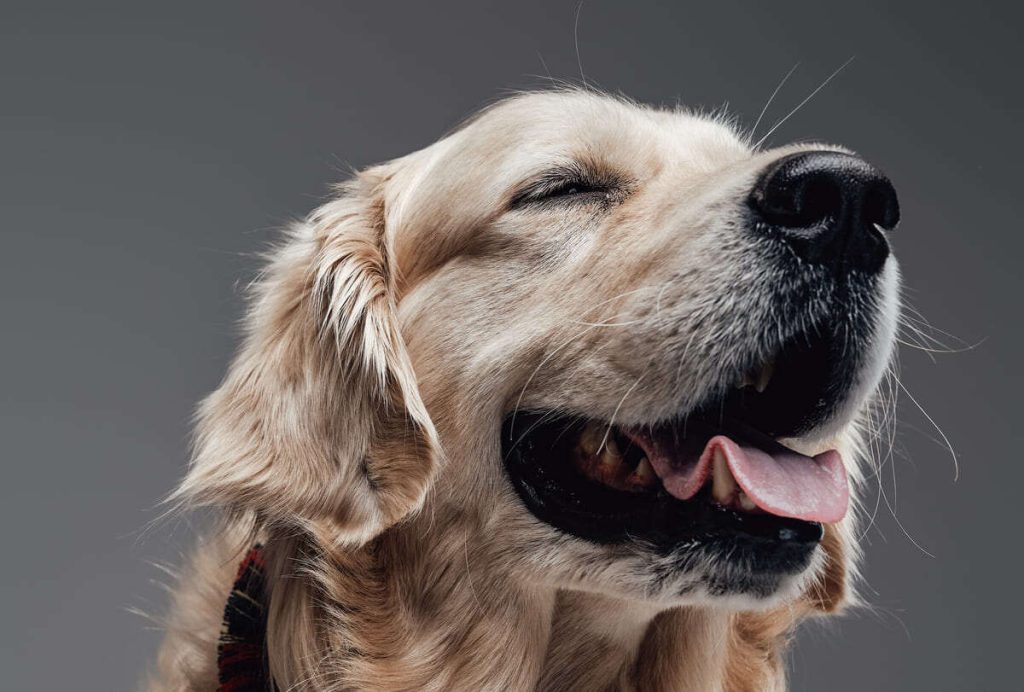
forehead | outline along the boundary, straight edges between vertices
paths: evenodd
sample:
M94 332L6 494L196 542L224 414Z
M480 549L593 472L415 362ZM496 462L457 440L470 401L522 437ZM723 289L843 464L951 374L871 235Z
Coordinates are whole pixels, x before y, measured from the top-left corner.
M484 111L455 133L452 154L471 148L504 160L515 168L549 164L560 159L634 166L648 166L655 162L677 162L698 167L717 165L749 152L749 147L723 119L695 114L683 109L658 109L633 103L622 99L580 91L530 93L505 101Z
M397 258L409 278L459 251L473 234L499 217L517 188L545 172L567 164L578 164L599 174L609 173L642 185L662 174L676 182L691 176L698 177L750 156L747 144L721 119L697 115L682 109L664 110L641 106L621 99L580 91L530 93L509 99L487 109L435 144L396 161L384 169L385 224Z

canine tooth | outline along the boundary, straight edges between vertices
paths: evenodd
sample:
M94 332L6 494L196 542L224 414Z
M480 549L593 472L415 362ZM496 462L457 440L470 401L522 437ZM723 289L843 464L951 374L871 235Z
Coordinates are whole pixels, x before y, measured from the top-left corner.
M765 391L773 375L774 369L774 361L768 361L761 369L758 375L756 383L753 383L757 392L761 393Z
M738 500L741 508L747 511L752 511L757 508L756 504L742 491L739 491L738 496Z
M655 480L656 475L652 466L648 458L646 456L642 458L634 472L637 479L644 483L645 483Z
M612 465L617 466L622 464L623 460L620 452L613 436L609 432L606 439L602 438L604 443L600 458L602 465ZM599 440L597 445L601 446L601 440Z
M712 468L712 495L714 499L723 504L728 504L732 500L737 488L736 482L728 466L724 453L721 448L716 448L713 453Z

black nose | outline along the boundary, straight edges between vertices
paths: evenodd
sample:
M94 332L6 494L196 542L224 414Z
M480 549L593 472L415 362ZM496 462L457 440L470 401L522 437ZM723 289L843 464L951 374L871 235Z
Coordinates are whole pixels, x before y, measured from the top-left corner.
M798 255L811 263L828 266L839 272L854 270L873 273L881 269L890 251L884 232L894 229L899 220L898 200L893 186L883 173L858 157L836 152L816 151L794 154L780 159L767 168L751 193L750 204L763 223L758 225L762 230L779 233Z

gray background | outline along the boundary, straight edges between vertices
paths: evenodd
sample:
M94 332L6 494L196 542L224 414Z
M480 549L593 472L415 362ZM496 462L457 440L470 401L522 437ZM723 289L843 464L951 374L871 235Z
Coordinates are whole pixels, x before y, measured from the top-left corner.
M131 608L159 612L164 602L151 561L172 561L190 537L181 521L140 532L183 470L193 403L218 384L233 346L241 306L238 288L276 227L308 211L347 170L421 148L503 90L544 84L536 75L580 76L573 36L575 2L325 3L81 3L5 5L0 10L0 437L3 452L0 670L8 690L131 689L160 638ZM884 502L866 539L869 610L802 630L792 658L796 690L1019 690L1020 550L1020 315L1022 233L1018 221L1021 111L1019 13L981 2L957 9L919 3L607 2L586 0L579 21L579 54L589 80L645 101L728 107L749 127L782 75L799 61L800 67L769 110L767 124L783 116L851 55L855 61L774 135L773 142L815 137L847 144L886 169L899 188L905 219L895 238L912 304L935 326L963 340L929 332L953 346L981 344L963 353L935 355L902 348L903 382L955 445L962 469L959 482L937 431L903 395L896 462L886 467L883 486L909 539Z

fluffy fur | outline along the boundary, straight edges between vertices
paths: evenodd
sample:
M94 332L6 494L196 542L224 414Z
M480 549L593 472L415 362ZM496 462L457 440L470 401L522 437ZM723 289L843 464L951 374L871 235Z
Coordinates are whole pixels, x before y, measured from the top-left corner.
M800 317L780 319L764 285L789 279L766 272L761 250L741 229L740 204L765 165L799 147L757 152L725 123L681 111L660 111L587 92L525 94L492 107L429 148L361 173L288 235L253 288L244 341L224 381L200 407L193 463L174 500L223 509L224 520L199 544L177 592L159 660L147 684L152 691L214 688L216 637L237 560L255 537L266 545L269 592L268 654L271 671L281 690L780 690L786 687L782 656L795 624L810 614L835 612L846 603L857 551L852 516L828 530L812 566L763 597L717 597L700 587L703 571L670 573L640 549L590 545L539 522L522 507L503 473L499 443L501 421L515 409L567 410L624 423L666 419L728 384L721 374L741 345L756 349L765 326L794 331L819 308L808 304ZM895 310L896 268L892 259L883 278L869 364L845 407L816 436L790 442L807 451L839 446L854 482L858 477L856 425L889 354ZM607 192L567 203L519 203L552 170L575 166L610 182Z

